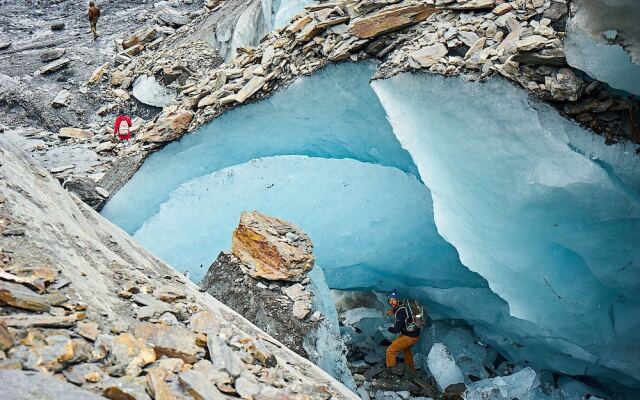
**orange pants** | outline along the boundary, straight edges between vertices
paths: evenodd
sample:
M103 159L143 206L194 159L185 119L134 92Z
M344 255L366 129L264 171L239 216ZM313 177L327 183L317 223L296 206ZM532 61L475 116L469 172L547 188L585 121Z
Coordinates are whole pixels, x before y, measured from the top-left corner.
M398 353L402 351L404 354L404 361L412 370L416 370L415 369L411 347L417 343L419 339L418 337L412 337L401 335L392 342L389 346L386 351L386 366L390 368L396 366L396 357Z

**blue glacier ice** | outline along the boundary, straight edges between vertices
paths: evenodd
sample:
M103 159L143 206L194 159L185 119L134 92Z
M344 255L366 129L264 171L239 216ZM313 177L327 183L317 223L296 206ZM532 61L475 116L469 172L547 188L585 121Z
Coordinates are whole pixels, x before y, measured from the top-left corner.
M277 7L274 7L274 19L273 27L277 29L281 28L287 25L293 16L303 11L305 6L312 2L309 0L277 0L274 2L274 6L277 4Z
M135 233L159 208L180 184L226 167L244 163L252 159L277 155L297 154L317 157L348 158L396 167L417 176L417 171L408 153L401 148L385 118L384 112L368 82L376 66L369 64L347 64L337 68L328 68L314 76L296 81L285 90L259 103L248 105L221 116L195 133L169 145L149 158L133 178L110 201L103 210L104 215L131 234Z
M238 217L243 210L253 209L291 221L295 221L313 240L318 264L323 265L325 274L332 287L350 286L387 286L365 280L358 282L360 276L369 277L374 273L386 282L400 283L398 278L404 275L433 286L464 286L488 289L482 278L470 272L459 263L455 249L439 237L433 224L428 189L414 176L395 168L346 159L330 159L302 156L277 156L258 159L220 170L182 184L134 236L143 245L178 269L191 271L192 280L199 280L218 253L231 247L231 233L238 223Z
M256 47L264 37L275 28L277 29L285 26L294 15L302 11L311 0L253 0L248 2L247 7L239 15L233 24L229 26L221 27L217 33L219 35L218 42L218 49L221 55L228 61L234 58L238 47Z
M574 21L570 21L567 25L567 36L565 42L565 51L568 64L587 73L590 77L607 83L613 88L623 90L636 95L640 95L640 66L632 61L631 56L620 45L607 43L603 38L597 38L583 29Z
M412 156L424 181L431 191L436 225L440 234L457 249L463 264L487 279L492 290L508 303L510 315L523 322L519 328L508 323L490 327L476 326L477 332L515 359L540 362L565 373L599 375L638 385L640 348L636 339L640 321L640 250L638 246L640 227L638 160L632 148L604 145L603 141L562 118L550 107L530 101L524 92L499 80L483 84L439 77L403 75L373 83L399 139ZM515 341L517 346L504 345L505 336ZM528 322L532 327L520 331Z
M322 317L316 329L308 334L304 341L304 347L314 363L335 377L353 391L358 390L347 364L345 345L341 338L337 311L321 267L317 265L309 273L311 290L313 294L313 309L320 312Z
M461 319L470 324L478 337L511 360L570 375L585 375L640 388L640 347L636 338L640 323L640 249L640 176L638 159L631 145L606 146L603 140L561 117L554 109L529 98L524 91L498 78L485 84L427 75L402 75L369 84L373 65L340 64L299 80L272 97L226 113L208 125L150 157L136 175L105 207L103 214L129 232L154 253L198 280L220 250L227 250L241 211L255 209L294 222L310 235L329 288L347 290L399 290L402 296L416 297L425 302L433 319ZM462 365L467 373L478 365ZM475 355L477 348L461 348Z

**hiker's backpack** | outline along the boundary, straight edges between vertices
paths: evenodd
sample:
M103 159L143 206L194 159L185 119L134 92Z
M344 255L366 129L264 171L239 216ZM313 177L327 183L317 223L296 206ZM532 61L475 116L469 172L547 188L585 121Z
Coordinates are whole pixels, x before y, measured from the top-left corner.
M406 307L408 314L408 319L410 318L411 321L406 323L406 330L409 332L413 332L424 327L426 324L426 319L427 317L423 306L415 299L411 299L406 301Z
M121 136L128 136L130 133L130 129L129 125L126 120L122 120L119 125L118 128L118 135Z

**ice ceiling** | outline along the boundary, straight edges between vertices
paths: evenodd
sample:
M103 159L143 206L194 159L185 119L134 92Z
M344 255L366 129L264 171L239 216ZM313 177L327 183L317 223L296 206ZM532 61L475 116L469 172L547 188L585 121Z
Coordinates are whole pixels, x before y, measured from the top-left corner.
M266 100L228 112L205 127L151 156L128 184L107 205L102 214L132 234L151 251L198 281L220 251L229 249L231 234L242 210L255 209L295 222L311 236L330 288L386 290L395 287L428 303L434 317L466 319L478 335L512 359L574 375L588 375L630 386L640 387L640 346L636 338L640 325L640 177L635 149L604 145L602 139L561 118L552 108L528 99L525 92L497 78L483 84L428 75L403 75L369 84L373 65L340 64L300 80Z

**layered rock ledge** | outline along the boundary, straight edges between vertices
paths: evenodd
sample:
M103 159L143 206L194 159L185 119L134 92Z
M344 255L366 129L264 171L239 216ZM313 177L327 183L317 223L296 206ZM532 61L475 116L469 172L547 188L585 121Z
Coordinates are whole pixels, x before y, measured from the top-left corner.
M390 0L386 1L356 0L326 1L308 6L286 26L268 34L256 48L239 48L237 56L224 65L210 37L220 38L212 33L227 26L227 19L243 10L234 1L208 1L199 9L186 13L164 8L158 11L153 26L145 26L116 42L114 60L97 67L82 85L82 90L93 95L103 106L96 112L103 117L113 116L122 105L141 111L134 123L137 134L131 147L116 145L110 125L62 127L58 132L38 129L16 133L55 176L97 209L130 178L148 154L198 128L227 110L262 98L287 85L301 75L311 74L329 63L373 59L381 63L374 79L382 79L403 72L421 72L483 80L501 76L558 108L565 116L602 135L611 143L622 140L640 141L640 109L636 98L613 92L602 82L585 80L582 73L567 65L564 47L566 21L571 5L563 0ZM173 92L173 97L157 115L140 108L132 88L141 77ZM15 98L20 92L18 82L5 78L0 88ZM67 94L61 93L54 105L62 110L67 102ZM48 150L59 147L65 150L52 160ZM39 115L51 112L34 107ZM72 160L60 154L74 154ZM38 102L29 98L29 104Z

